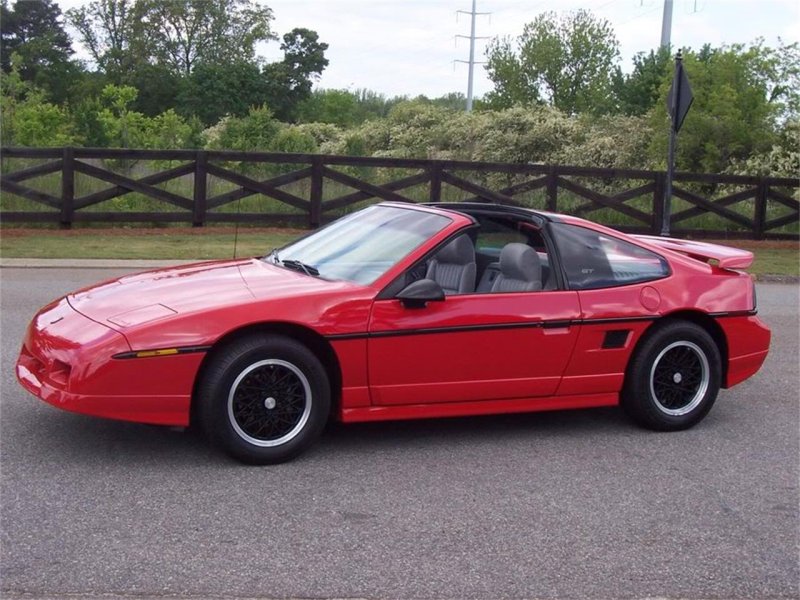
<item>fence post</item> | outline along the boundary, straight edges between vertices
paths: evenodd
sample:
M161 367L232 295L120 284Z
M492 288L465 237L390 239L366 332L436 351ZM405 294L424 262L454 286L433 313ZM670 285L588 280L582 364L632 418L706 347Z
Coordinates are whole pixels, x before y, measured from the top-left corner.
M558 195L557 174L556 169L554 165L550 165L548 168L547 179L547 202L546 207L549 212L557 212L557 193Z
M429 166L430 180L430 188L429 201L433 203L441 202L442 166L440 162L431 162Z
M62 172L60 228L67 229L71 228L74 215L74 149L71 147L64 147L62 157Z
M666 172L659 172L655 174L652 211L653 217L651 224L651 235L658 236L661 232L664 210L664 198L666 182Z
M757 185L754 210L754 228L753 233L756 240L764 240L767 208L767 199L769 183L762 177Z
M317 155L312 157L312 163L309 216L309 224L310 228L316 228L320 226L322 209L323 185L323 173L324 167L321 156Z
M196 152L194 179L192 227L203 227L206 219L207 197L207 155L206 151L200 150Z

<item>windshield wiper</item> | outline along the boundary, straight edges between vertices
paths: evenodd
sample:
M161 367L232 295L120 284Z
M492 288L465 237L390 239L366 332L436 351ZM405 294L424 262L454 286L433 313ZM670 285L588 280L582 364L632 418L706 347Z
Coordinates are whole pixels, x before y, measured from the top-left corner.
M266 261L272 262L272 264L280 264L281 261L278 255L277 248L273 248L270 253L262 259Z
M282 260L278 259L276 254L275 258L284 266L294 270L301 271L310 276L319 276L319 271L316 267L309 265L297 260L289 259Z
M298 271L302 272L310 276L319 276L319 270L315 267L293 259L287 259L283 260L279 258L277 249L273 249L268 255L264 257L264 260L273 262L272 264L278 265Z

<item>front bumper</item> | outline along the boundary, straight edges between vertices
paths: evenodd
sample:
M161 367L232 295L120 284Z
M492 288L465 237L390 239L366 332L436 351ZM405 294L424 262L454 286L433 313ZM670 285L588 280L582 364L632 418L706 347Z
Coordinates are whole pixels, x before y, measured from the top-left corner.
M123 335L76 312L63 299L42 310L30 323L16 366L16 376L23 388L38 398L60 409L83 414L142 423L188 426L193 381L204 354L196 354L126 360L113 359L113 355L130 351L130 347Z

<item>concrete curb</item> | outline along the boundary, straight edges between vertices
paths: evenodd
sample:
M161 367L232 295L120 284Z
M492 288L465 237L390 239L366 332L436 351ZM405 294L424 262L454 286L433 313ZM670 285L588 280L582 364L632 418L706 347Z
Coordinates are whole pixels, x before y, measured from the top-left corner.
M800 276L784 275L758 275L753 277L757 282L766 283L775 283L796 284L800 283Z

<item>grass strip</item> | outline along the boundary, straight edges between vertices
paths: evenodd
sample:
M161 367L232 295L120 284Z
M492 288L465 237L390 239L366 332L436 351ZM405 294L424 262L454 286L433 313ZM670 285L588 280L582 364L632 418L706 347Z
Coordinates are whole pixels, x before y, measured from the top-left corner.
M207 228L173 228L151 229L129 228L59 230L8 228L0 229L0 256L7 258L84 258L121 259L212 259L233 257L235 232L232 228L211 227ZM722 240L715 242L752 251L755 256L754 264L748 271L755 274L794 277L800 276L800 243L791 241ZM309 232L301 229L271 228L239 229L236 251L236 257L264 255L273 248L282 246Z
M234 230L226 228L200 229L171 228L159 230L134 230L128 229L51 231L41 230L3 230L0 236L0 256L7 258L154 259L205 259L230 258L234 256ZM284 229L249 229L239 232L236 242L236 257L264 255L273 248L282 246L306 233L306 230Z

